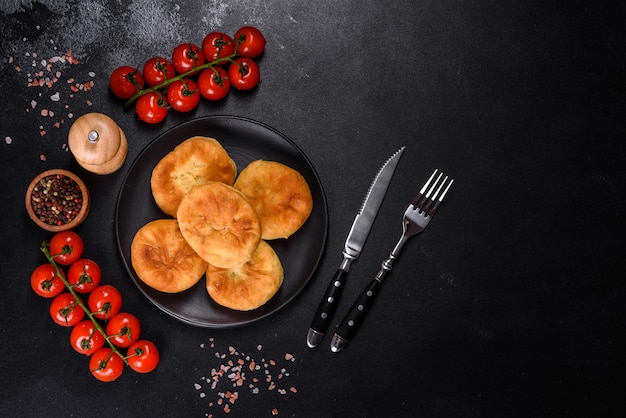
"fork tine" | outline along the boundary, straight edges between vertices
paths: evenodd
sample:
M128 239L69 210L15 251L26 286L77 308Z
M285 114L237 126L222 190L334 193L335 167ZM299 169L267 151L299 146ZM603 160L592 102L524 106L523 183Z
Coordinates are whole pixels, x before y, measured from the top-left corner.
M441 195L437 198L446 181L449 178L446 176L443 181L440 185L436 193L432 198L435 204L430 209L426 215L430 217L434 216L437 210L441 204L451 186L455 179L451 179Z
M436 168L427 181L423 186L419 193L413 200L411 203L415 208L419 208L425 203L422 199L431 182L435 176L438 170Z
M422 211L426 217L432 204L435 199L436 194L434 195L432 194L444 173L441 172L424 197L425 201L423 204L418 206L418 209ZM444 178L444 183L447 178L448 177ZM440 190L437 190L437 194L438 192Z

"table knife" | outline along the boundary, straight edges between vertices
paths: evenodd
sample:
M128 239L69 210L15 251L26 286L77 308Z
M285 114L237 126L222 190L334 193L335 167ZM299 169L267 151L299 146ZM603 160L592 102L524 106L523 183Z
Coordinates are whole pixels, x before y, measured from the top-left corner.
M322 340L338 304L351 263L358 258L386 193L388 187L405 147L403 146L390 157L381 167L371 183L363 203L354 220L342 251L343 259L327 289L318 307L307 334L307 345L311 348L315 348Z

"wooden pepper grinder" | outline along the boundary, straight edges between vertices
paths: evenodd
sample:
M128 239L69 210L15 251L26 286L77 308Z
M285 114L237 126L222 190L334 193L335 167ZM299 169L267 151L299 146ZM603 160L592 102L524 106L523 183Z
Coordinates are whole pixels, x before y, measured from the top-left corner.
M118 125L107 115L99 113L88 113L78 118L71 126L68 137L68 145L77 162L85 169L97 174L109 174L119 169L125 161L128 149L128 144L124 133Z

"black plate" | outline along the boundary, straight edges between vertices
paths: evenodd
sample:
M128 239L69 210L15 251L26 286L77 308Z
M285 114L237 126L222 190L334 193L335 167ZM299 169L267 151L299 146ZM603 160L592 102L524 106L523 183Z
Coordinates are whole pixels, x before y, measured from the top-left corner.
M307 157L289 138L267 125L245 118L229 116L210 116L196 119L183 123L161 134L141 152L130 168L119 193L116 211L116 231L119 249L131 278L144 295L162 311L182 321L193 325L212 328L227 328L251 323L275 312L287 304L304 288L318 266L325 246L328 224L327 202L319 178ZM254 160L261 159L277 161L285 164L300 172L308 182L313 196L313 211L303 227L287 240L277 240L269 241L281 260L284 270L284 281L276 295L264 305L256 310L244 312L231 310L218 305L207 295L204 276L192 289L176 294L162 293L147 286L137 277L130 260L130 251L132 240L138 229L153 219L169 218L157 206L151 194L150 181L152 170L159 160L185 139L195 135L201 135L216 138L223 146L237 165L238 172Z

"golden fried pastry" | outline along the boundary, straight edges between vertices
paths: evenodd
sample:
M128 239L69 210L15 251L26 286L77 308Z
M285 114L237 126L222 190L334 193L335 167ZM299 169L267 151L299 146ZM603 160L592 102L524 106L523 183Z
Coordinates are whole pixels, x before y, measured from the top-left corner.
M249 261L261 238L261 224L257 213L241 192L228 185L218 182L209 182L191 189L182 199L177 212L177 217L182 234L192 248L205 260L216 267L229 268Z
M207 292L216 303L234 310L248 311L260 307L273 297L281 286L283 279L283 268L277 255L271 246L266 241L261 241L249 261L229 269L219 268L209 264L206 273L206 282Z
M304 177L297 171L281 163L270 161L258 160L251 163L243 169L235 182L234 187L242 192L258 212L262 227L262 239L269 240L281 238L287 238L299 229L308 218L312 210L313 201L310 189Z
M176 213L182 197L194 186L211 181L217 181L232 185L237 172L235 163L217 140L208 137L194 136L182 142L160 160L153 170L151 178L151 187L153 196L158 206L167 214L176 217Z
M207 262L200 257L189 245L180 232L178 222L174 219L161 219L152 221L140 228L134 237L131 246L131 263L139 278L147 285L157 290L168 293L177 293L188 289L198 282L207 269Z

